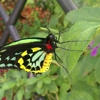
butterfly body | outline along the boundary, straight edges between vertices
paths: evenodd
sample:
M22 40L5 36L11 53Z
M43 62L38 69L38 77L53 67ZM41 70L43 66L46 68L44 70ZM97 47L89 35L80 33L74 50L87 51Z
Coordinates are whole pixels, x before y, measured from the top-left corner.
M28 72L38 73L42 73L47 71L49 69L53 54L54 53L56 48L57 48L56 41L57 41L54 35L53 34L49 34L46 38L28 38L19 40L9 43L4 46L0 47L0 68L4 68L3 69L7 68L18 69L22 69Z

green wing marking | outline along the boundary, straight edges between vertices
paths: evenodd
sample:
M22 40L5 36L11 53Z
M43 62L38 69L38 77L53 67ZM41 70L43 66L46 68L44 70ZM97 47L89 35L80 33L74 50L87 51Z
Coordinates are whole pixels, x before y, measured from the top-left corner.
M16 46L17 45L24 44L37 42L41 42L42 38L36 38L38 39L34 38L30 38L28 39L27 37L26 39L22 39L9 43L4 46L5 47Z

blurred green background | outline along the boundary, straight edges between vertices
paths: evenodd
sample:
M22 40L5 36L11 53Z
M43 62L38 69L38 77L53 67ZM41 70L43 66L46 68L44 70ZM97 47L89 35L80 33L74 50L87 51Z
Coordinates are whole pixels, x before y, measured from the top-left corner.
M36 37L41 37L45 38L48 34L47 26L52 32L52 33L57 35L58 34L60 30L61 34L60 41L69 41L65 43L60 45L62 47L67 49L69 50L63 50L59 48L56 51L56 52L63 62L63 66L67 69L70 75L70 77L68 74L62 67L58 65L54 57L51 65L49 71L40 75L38 75L35 77L27 78L27 74L25 71L21 70L22 71L16 70L0 70L0 100L100 100L100 66L100 52L99 48L100 38L100 6L100 1L98 0L73 0L78 9L71 11L67 13L64 12L61 7L56 0L28 0L23 10L15 27L16 27L21 37L21 38ZM14 1L10 0L1 0L0 4L1 3L8 14L9 15L11 14L15 5L17 1L17 0ZM0 36L2 36L3 31L5 28L4 24L1 18L0 19ZM95 56L91 56L91 52L93 52L93 48L96 48L97 51ZM12 40L11 36L8 41L9 42L13 41ZM91 46L91 41L95 41L94 42Z

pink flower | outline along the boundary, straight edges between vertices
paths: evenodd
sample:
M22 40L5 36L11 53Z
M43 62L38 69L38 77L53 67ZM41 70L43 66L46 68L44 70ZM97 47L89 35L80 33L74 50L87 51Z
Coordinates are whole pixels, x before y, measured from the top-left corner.
M3 97L2 100L6 100L6 97Z
M100 46L100 44L99 44L95 47L93 48L92 46L94 42L93 40L89 45L88 47L91 51L92 49L91 56L96 56L98 51L98 49Z

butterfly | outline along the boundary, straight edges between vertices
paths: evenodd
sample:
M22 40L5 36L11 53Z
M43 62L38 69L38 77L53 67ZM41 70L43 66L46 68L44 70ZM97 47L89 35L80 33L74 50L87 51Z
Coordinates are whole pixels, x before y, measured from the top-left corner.
M57 55L55 51L58 48L57 43L61 43L59 42L60 34L57 40L57 37L51 33L49 33L49 35L45 38L37 38L39 37L21 39L7 44L1 47L0 48L0 68L3 69L7 69L5 68L10 69L8 68L13 69L21 69L26 71L27 72L31 72L35 74L47 72L49 68L52 61L52 57L54 53L55 57L55 59L58 58L61 62L61 60Z

